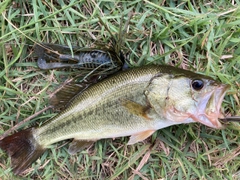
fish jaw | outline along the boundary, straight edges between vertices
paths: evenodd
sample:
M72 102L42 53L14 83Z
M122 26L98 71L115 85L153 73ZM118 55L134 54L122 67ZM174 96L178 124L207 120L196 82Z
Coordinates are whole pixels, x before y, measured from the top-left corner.
M220 110L222 102L227 90L229 87L229 85L220 84L215 86L217 87L211 92L207 94L205 94L201 101L197 104L197 108L198 107L196 115L190 115L190 116L194 121L199 122L207 126L214 128L219 129L223 128L223 125L220 123L219 118L222 118L223 116Z

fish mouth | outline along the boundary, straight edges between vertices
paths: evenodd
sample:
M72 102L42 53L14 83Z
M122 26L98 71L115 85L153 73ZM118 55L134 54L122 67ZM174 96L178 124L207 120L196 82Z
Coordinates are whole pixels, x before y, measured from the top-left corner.
M198 106L198 110L197 117L196 115L193 119L207 126L218 129L223 128L223 126L220 122L219 119L224 117L220 110L222 102L227 90L230 86L228 85L222 84L218 85L220 84L214 86L216 87L209 93L205 94L201 101L199 102Z

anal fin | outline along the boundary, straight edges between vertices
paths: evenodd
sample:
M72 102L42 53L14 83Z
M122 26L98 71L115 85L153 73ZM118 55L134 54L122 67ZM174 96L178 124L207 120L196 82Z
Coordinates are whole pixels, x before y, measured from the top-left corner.
M91 141L84 140L80 140L74 139L70 144L68 149L68 153L72 155L75 154L80 151L87 147L88 147L94 143L96 141L90 140Z
M129 140L127 144L130 145L137 143L137 142L145 140L147 138L152 135L155 131L156 130L146 130L148 131L144 131L137 134L132 135Z

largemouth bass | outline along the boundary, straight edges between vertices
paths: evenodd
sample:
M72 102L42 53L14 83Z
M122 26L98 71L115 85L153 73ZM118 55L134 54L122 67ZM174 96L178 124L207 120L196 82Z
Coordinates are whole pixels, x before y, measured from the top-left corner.
M20 174L30 165L52 144L67 139L74 139L68 148L71 154L76 153L83 145L100 139L109 138L115 138L125 136L130 136L128 144L130 145L143 140L150 136L159 129L178 124L186 123L199 122L214 129L223 127L217 118L222 118L220 107L228 86L217 82L212 78L185 70L167 66L144 66L146 67L134 68L119 73L105 79L89 87L79 95L75 97L66 109L51 119L40 127L33 127L19 132L0 140L0 147L10 155L14 174Z

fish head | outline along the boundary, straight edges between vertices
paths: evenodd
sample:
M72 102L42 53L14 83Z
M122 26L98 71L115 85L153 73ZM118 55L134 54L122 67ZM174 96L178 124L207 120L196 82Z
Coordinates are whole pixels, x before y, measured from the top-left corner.
M198 74L188 71L184 70L180 70L180 73L170 74L162 74L152 79L145 94L149 102L151 107L158 113L161 118L168 120L173 121L177 124L195 122L199 122L207 126L214 128L222 128L222 125L218 119L223 117L223 116L220 110L223 99L226 92L229 87L228 85L222 84L216 81L210 77Z
M191 114L190 116L194 121L199 122L207 126L214 128L221 128L223 127L219 120L219 119L224 117L221 111L221 105L224 97L229 86L215 81L210 79L192 79L191 81L190 79L191 85L191 91L193 96L192 97L194 101L195 99L194 107L192 111L187 112ZM203 87L199 90L195 89L195 85L199 86L198 82L203 82Z

